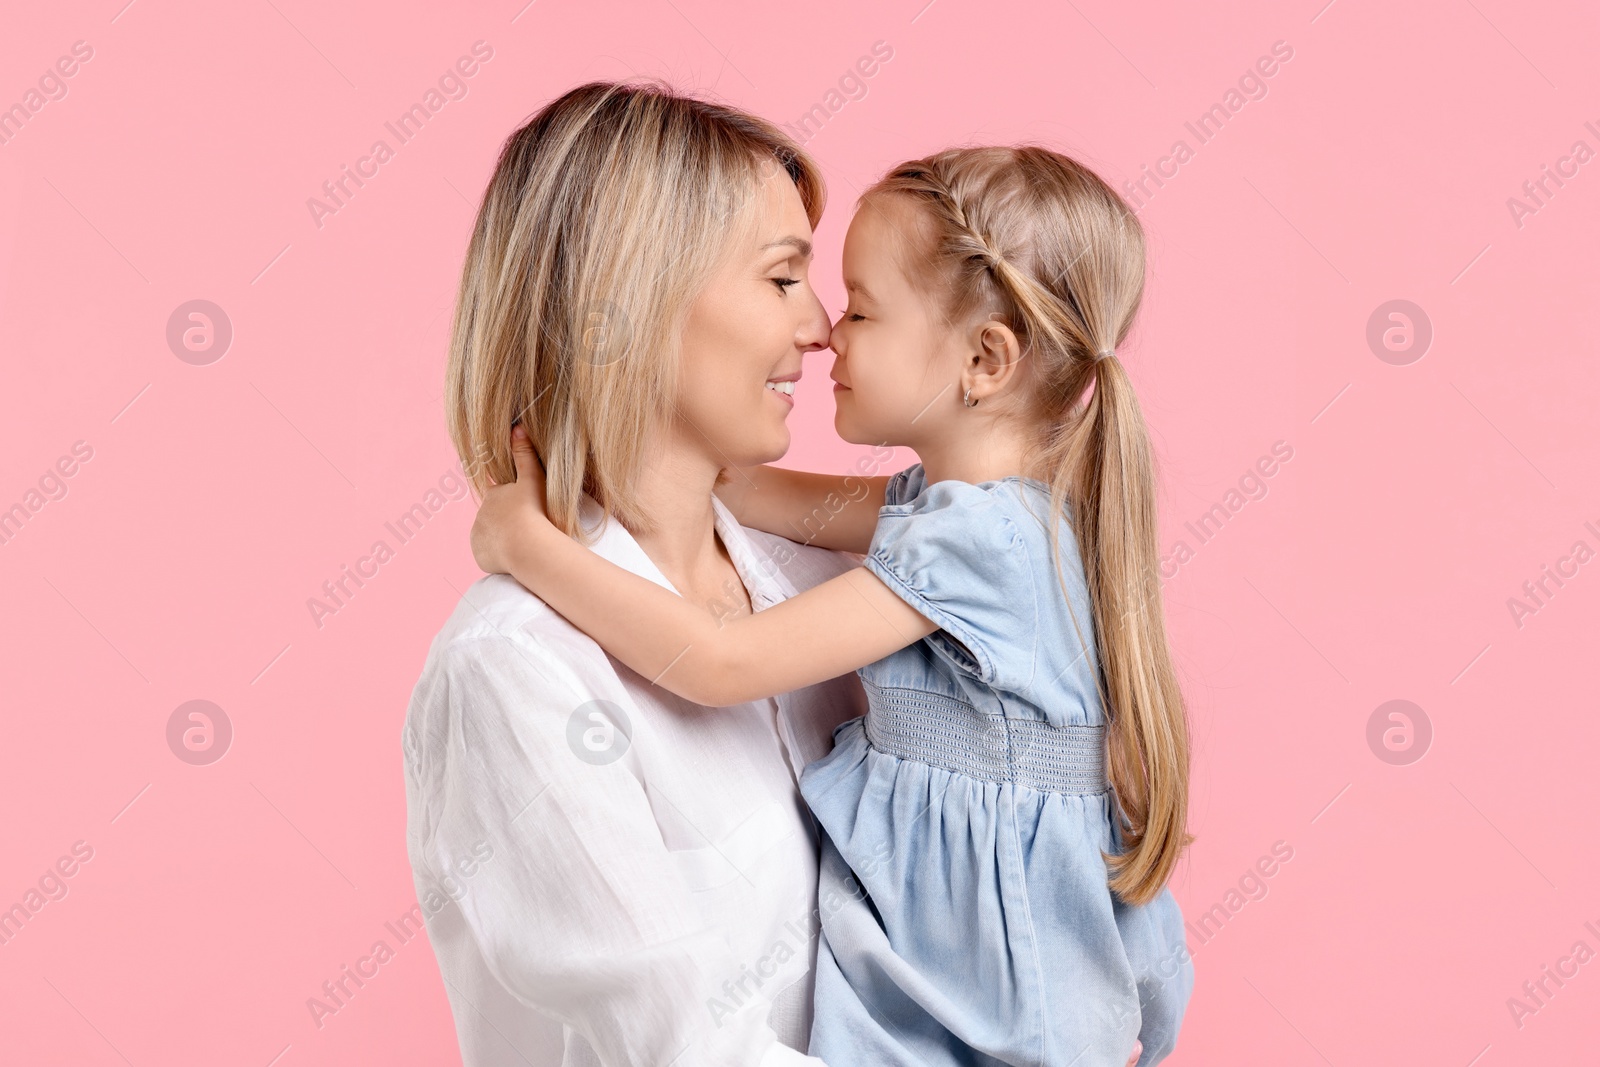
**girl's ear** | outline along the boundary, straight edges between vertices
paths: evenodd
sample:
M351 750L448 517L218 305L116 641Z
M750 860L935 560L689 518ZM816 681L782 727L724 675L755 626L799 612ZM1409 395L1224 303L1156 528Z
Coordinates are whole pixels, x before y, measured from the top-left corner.
M973 340L963 371L961 385L963 391L970 389L971 398L978 400L995 395L1010 384L1019 371L1022 355L1020 345L1014 331L1003 323L991 319L978 324L974 329Z

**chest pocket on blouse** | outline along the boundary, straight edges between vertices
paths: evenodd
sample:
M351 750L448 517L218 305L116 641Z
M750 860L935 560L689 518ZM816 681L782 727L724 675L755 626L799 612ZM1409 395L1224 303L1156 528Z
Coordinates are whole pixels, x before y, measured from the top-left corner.
M719 840L701 847L674 848L669 841L668 848L686 888L693 892L712 890L753 875L767 853L776 848L795 847L789 840L797 835L796 812L777 802L771 802L758 809Z

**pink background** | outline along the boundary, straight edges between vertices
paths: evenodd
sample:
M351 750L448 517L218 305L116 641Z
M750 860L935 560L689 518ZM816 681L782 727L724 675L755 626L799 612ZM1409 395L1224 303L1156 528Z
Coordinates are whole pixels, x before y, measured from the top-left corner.
M0 952L0 1061L35 1064L438 1064L458 1061L445 991L425 940L412 941L319 1030L305 1003L416 900L404 847L399 727L429 641L477 572L467 547L471 500L452 500L320 629L306 603L359 556L454 466L440 403L449 310L474 203L503 137L550 97L589 78L658 73L784 123L799 119L880 39L894 55L810 140L832 187L816 271L830 313L841 307L837 252L855 194L890 164L956 143L1040 139L1082 158L1120 187L1185 140L1194 154L1142 202L1152 264L1143 319L1126 351L1162 461L1163 545L1193 549L1165 586L1195 734L1192 849L1173 886L1191 921L1221 903L1208 937L1191 932L1198 984L1174 1064L1545 1064L1594 1049L1600 963L1588 962L1540 1007L1521 990L1583 941L1600 952L1600 865L1595 847L1595 658L1600 562L1589 561L1520 621L1507 603L1581 541L1600 551L1594 324L1600 162L1589 161L1519 224L1507 202L1581 141L1600 151L1593 5L1464 3L984 4L961 0L749 6L708 0L435 4L105 2L19 6L0 35L0 107L18 101L80 39L94 54L0 150L0 508L20 502L79 440L93 454L0 550L0 601L5 607L0 907L19 900L80 840L94 855ZM336 214L315 225L306 204L479 39L494 58ZM842 469L857 453L833 438L825 352L810 359L797 396L793 466ZM169 315L194 298L219 304L235 332L223 359L201 366L178 360L164 337ZM167 747L167 719L194 698L219 704L235 730L225 759L192 767ZM1366 736L1373 711L1394 698L1415 702L1433 727L1425 757L1403 766L1380 761ZM1186 129L1280 40L1294 53L1207 144ZM1433 343L1382 361L1366 339L1374 310L1401 298L1423 309ZM1294 453L1203 546L1187 529L1280 440ZM1278 841L1294 851L1253 901L1228 893Z

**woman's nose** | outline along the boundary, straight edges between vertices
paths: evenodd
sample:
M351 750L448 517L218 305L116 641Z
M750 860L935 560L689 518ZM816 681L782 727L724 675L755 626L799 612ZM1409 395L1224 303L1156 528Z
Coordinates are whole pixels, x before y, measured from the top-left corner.
M797 344L803 352L819 351L828 347L831 333L831 325L827 314L820 301L814 293L810 293L810 305L807 314L797 333Z

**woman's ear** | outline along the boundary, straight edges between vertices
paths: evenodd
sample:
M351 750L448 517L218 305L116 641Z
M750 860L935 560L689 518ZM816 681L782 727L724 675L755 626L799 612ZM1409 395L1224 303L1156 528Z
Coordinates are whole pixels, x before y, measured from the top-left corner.
M1002 322L991 318L974 326L970 349L962 374L961 389L976 402L994 395L1006 388L1019 372L1022 355L1020 344L1013 330Z

